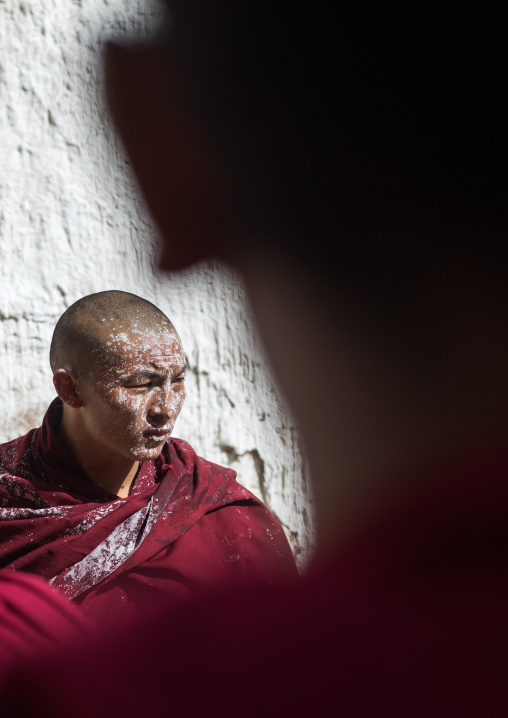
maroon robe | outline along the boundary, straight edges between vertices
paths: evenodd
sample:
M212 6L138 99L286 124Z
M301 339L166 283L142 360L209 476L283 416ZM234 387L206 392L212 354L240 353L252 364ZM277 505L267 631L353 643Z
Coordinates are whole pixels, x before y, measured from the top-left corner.
M91 632L92 624L68 601L53 590L40 578L23 574L10 574L3 571L0 575L0 686L4 675L18 663L22 664L28 659L77 641L83 642L87 634Z
M71 710L73 718L118 716L129 718L141 716L206 718L304 718L336 716L340 718L506 718L508 714L508 453L475 459L434 472L418 496L387 511L336 549L329 560L293 586L225 591L185 604L176 615L166 611L124 631L105 632L77 652L74 648L54 662L40 662L10 678L8 688L0 696L4 718L65 718Z
M130 496L122 499L92 483L55 435L62 413L62 403L57 399L50 406L41 427L0 447L0 567L8 571L24 571L44 577L55 588L81 606L87 614L103 619L117 615L120 608L145 607L162 596L167 605L225 580L273 582L296 574L293 557L280 524L262 502L235 481L236 472L199 458L185 441L170 438L157 461L142 462Z

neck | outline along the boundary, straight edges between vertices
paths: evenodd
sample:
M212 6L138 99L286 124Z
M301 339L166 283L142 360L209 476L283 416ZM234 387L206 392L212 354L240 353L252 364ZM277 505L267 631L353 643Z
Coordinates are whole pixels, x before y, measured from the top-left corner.
M365 523L371 514L388 509L433 476L434 468L504 441L508 430L508 345L505 340L508 323L507 301L498 285L470 271L444 274L390 335L390 318L385 319L384 332L353 312L347 297L334 296L335 305L317 285L305 294L300 289L310 285L307 272L289 274L285 266L264 258L262 268L256 267L255 257L245 271L252 301L269 354L294 411L304 439L311 472L320 541L323 546Z
M75 411L64 404L62 420L57 429L57 435L61 442L68 448L92 482L104 489L120 497L128 496L139 468L139 462L117 454L112 454L104 447L90 444L85 438L86 434L80 429Z

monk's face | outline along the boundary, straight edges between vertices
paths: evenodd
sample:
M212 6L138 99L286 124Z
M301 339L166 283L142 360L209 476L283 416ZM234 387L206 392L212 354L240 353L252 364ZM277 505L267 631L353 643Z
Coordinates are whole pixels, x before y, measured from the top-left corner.
M172 331L163 328L146 332L112 329L98 349L97 366L91 375L82 382L80 395L83 401L82 414L86 433L98 449L139 461L149 460L158 457L167 439L170 435L185 399L185 376L186 362L179 337Z

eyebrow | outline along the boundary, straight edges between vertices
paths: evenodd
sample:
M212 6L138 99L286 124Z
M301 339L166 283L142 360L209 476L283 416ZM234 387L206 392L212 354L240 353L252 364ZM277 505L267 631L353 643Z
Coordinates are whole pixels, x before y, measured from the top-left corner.
M144 372L138 372L127 377L127 381L137 381L145 379L148 380L160 379L164 379L166 375L165 372L155 371L148 371ZM184 374L187 370L188 366L186 362L173 377L173 379L178 378Z
M188 370L188 365L186 362L183 366L173 378L178 378Z

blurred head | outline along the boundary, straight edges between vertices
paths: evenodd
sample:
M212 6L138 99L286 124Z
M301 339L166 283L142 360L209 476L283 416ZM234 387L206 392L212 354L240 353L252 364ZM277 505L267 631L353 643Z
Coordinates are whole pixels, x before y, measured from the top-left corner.
M135 461L157 458L170 434L185 399L185 359L180 340L172 324L160 310L148 301L128 293L112 291L90 295L76 302L62 315L55 329L50 352L55 387L68 412L74 412L79 421L83 445L90 443Z
M465 2L457 10L452 4L385 2L330 3L329 12L316 3L243 3L170 0L168 29L158 47L123 50L111 47L108 56L110 102L146 197L164 234L164 268L176 269L208 256L219 256L242 267L252 255L275 249L292 262L298 262L320 282L372 299L399 298L440 266L461 257L496 268L507 259L499 237L505 228L503 177L506 163L504 99L501 92L503 43L495 3Z
M351 497L374 495L362 482L369 477L392 474L403 456L428 454L429 448L476 430L481 411L485 427L499 421L498 408L504 408L506 349L500 350L506 331L506 223L504 179L506 166L503 21L500 3L373 0L333 3L214 0L168 0L169 20L157 42L129 47L107 46L106 77L111 109L148 205L163 235L162 267L173 271L214 256L234 264L243 274L266 347L304 435L320 514L332 516L356 502L339 487L347 487ZM314 380L313 365L317 359L322 370ZM303 389L311 367L312 389Z

